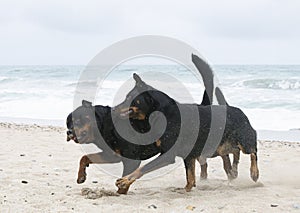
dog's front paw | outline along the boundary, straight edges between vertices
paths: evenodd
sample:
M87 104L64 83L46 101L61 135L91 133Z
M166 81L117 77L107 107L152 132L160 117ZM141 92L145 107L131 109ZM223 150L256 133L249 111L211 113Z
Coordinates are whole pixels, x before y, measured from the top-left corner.
M119 188L117 191L118 194L127 194L127 193L129 189L129 186L128 188L124 188L123 190L123 188Z
M128 191L130 186L135 180L135 178L133 178L129 179L128 177L125 177L121 178L117 180L115 185L118 187L118 191L116 191L120 194L127 194Z
M77 183L80 184L84 183L86 179L86 175L85 172L79 172L78 174Z
M119 179L116 181L116 186L119 188L125 188L131 185L135 180L134 178L129 179L128 177L124 177Z

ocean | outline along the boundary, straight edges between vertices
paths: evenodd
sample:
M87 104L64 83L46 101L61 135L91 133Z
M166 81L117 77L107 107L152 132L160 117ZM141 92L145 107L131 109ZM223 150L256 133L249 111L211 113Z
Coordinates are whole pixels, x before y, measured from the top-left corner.
M300 127L300 65L214 65L212 67L219 81L220 86L229 104L241 108L249 118L255 129L262 130L278 130L283 131L292 130L297 131ZM73 109L73 102L75 89L81 74L85 67L81 66L0 66L0 122L13 122L47 124L64 126L66 117ZM155 87L162 90L180 102L190 102L201 103L203 91L203 83L183 66L177 64L165 65L139 65L125 64L115 68L101 84L93 103L113 106L124 99L126 93L133 85L132 74L137 73L145 76L146 82ZM171 76L184 86L193 99L186 99L186 94L180 88L176 90L174 82L164 79L164 75ZM130 81L127 90L121 87L126 80ZM85 82L88 88L90 82ZM157 73L163 73L162 77Z

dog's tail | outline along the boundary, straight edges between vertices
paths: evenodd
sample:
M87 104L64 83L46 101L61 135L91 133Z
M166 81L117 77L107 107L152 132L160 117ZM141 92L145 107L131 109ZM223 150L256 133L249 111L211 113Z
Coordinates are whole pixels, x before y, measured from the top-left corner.
M192 61L198 70L200 74L201 75L206 89L205 88L201 105L225 105L229 106L220 88L216 85L215 84L214 74L212 70L208 64L196 55L192 54Z
M218 86L215 90L216 95L217 99L217 103L220 105L225 105L229 106L228 102L226 101L224 96L222 92L219 88ZM202 100L201 105L205 106L212 105L211 101L210 101L212 97L209 97L207 92L205 89L204 91ZM226 102L225 103L225 104L222 103Z

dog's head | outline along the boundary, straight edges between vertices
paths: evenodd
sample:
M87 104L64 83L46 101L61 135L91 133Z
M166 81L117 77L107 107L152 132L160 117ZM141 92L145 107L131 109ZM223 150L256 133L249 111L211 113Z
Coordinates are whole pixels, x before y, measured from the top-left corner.
M68 115L66 122L68 130L67 131L67 141L73 140L74 142L82 144L86 143L90 143L94 141L95 140L94 131L95 125L96 127L95 117L94 106L93 108L92 103L84 100L82 102L82 106L78 107L78 108Z
M134 73L133 77L136 83L134 87L127 95L125 100L120 104L114 107L114 112L118 114L120 118L128 118L140 120L145 120L151 113L164 107L171 103L175 103L175 101L164 93L152 87L144 82L138 75Z
M114 112L118 114L121 119L130 118L140 120L145 120L146 117L148 112L154 107L154 101L150 94L152 90L156 90L155 89L145 83L138 75L134 73L133 77L135 81L136 82L134 87L127 95L124 101L120 104L115 107L114 108Z

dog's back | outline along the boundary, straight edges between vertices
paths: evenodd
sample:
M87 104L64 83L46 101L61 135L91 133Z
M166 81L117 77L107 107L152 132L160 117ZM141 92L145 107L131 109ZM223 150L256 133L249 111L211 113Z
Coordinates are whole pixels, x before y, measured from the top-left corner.
M194 146L188 157L196 158L203 154L208 157L211 157L221 155L221 153L217 153L218 149L225 143L234 148L240 147L245 154L256 153L256 148L257 144L256 139L256 131L252 127L246 115L238 108L229 106L211 105L205 106L193 104L180 104L181 112L186 111L188 115L190 111L195 110L195 106L197 106L200 124L198 128L192 125L188 128L185 129L184 141L180 142L183 151L188 146ZM211 153L203 153L205 146L211 147ZM173 129L166 129L166 135L171 135ZM194 138L192 134L199 134L195 142L190 139ZM176 153L180 156L184 153ZM192 112L189 116L193 116ZM195 129L199 131L195 133ZM221 137L217 137L218 134Z
M226 126L224 134L224 137L237 142L242 151L246 154L256 153L257 151L257 134L253 127L251 125L248 118L247 117L243 112L241 109L234 107L227 107L227 113Z

